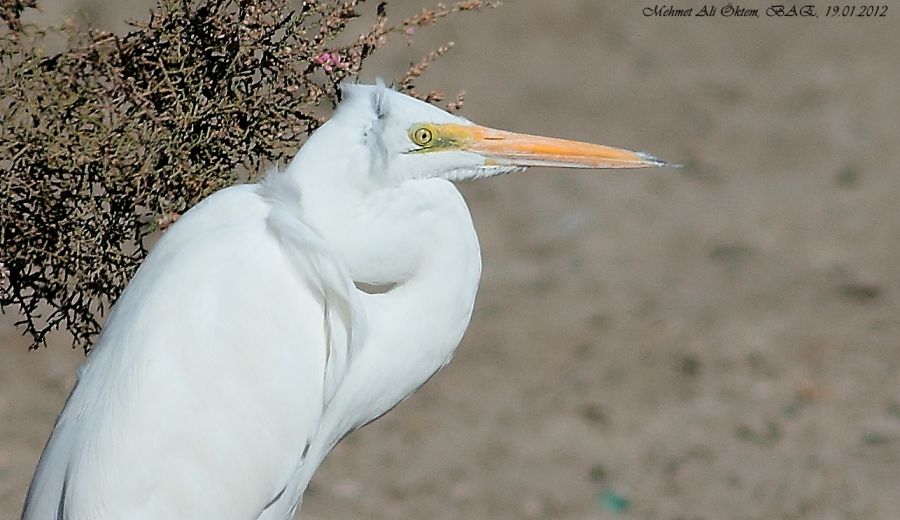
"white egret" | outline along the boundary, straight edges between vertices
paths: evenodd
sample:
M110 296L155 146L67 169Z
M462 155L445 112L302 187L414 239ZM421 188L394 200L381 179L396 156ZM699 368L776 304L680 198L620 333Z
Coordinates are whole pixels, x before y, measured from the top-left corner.
M26 499L23 519L286 519L292 517L317 466L342 437L389 411L449 361L469 322L481 271L479 244L467 206L451 181L477 179L538 166L586 168L640 168L665 164L651 155L585 143L517 134L482 127L382 86L346 85L334 117L312 135L284 172L271 174L258 184L237 185L217 192L186 213L163 235L120 297L61 414L42 455ZM357 289L353 282L393 286L387 292L371 295Z

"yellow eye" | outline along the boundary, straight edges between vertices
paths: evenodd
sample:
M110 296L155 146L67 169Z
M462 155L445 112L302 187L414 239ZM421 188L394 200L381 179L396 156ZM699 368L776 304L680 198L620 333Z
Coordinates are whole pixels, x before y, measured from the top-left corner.
M425 127L419 127L412 132L411 136L414 143L420 146L424 146L428 144L432 141L433 137L433 132L429 129Z

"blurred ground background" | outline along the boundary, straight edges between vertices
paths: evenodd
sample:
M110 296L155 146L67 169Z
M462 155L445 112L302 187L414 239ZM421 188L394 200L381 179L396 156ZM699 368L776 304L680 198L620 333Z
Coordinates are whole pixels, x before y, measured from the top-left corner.
M454 39L458 45L431 72L424 85L468 91L464 115L484 125L642 149L684 165L680 170L607 173L540 170L461 186L474 214L483 247L484 277L472 324L452 364L397 410L345 440L326 461L306 495L303 519L487 518L634 519L892 519L900 517L900 174L900 88L898 10L881 19L654 19L641 16L644 4L630 2L511 0L491 13L461 17L417 35L417 51L396 43L370 62L364 79L399 76L424 48ZM0 519L16 518L38 456L74 379L81 352L67 349L63 336L49 349L30 354L8 315L0 323ZM77 7L99 27L123 31L125 18L145 16L148 0L44 2L47 18L57 19ZM397 17L417 10L420 2L390 1L389 12Z

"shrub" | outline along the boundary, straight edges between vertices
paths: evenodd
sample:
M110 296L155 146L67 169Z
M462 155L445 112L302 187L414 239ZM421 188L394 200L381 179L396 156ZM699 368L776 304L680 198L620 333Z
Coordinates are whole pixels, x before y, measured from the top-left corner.
M366 59L395 35L411 41L415 29L435 23L449 14L489 7L490 1L466 0L425 10L392 25L387 18L387 2L380 2L369 15L375 18L370 29L344 45L336 43L350 21L360 16L364 0L337 1L308 0L295 4L285 0L161 0L147 21L133 24L132 31L123 36L66 25L60 28L42 29L21 23L20 12L35 5L35 0L0 0L0 14L6 23L0 30L0 118L0 164L4 173L0 185L0 308L15 307L23 318L17 323L32 340L31 349L46 344L47 333L62 326L71 333L74 344L88 351L100 328L99 321L122 291L158 233L192 205L218 189L255 176L269 165L286 162L340 98L339 84L357 75ZM432 102L441 101L441 93L417 94L413 85L429 64L449 49L449 44L430 53L395 82L394 87ZM48 56L41 49L51 33L64 34L69 50ZM458 108L462 101L460 94L449 108Z

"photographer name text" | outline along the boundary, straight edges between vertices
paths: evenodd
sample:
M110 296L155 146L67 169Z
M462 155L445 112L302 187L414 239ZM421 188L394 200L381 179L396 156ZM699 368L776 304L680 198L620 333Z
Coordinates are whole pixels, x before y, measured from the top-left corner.
M656 4L644 7L641 14L646 17L676 18L697 17L754 18L768 17L773 18L817 18L821 17L830 18L881 18L887 16L888 5L858 4L833 4L820 6L813 4L771 4L764 6L746 7L732 3L723 4L708 4L687 8L672 4Z

